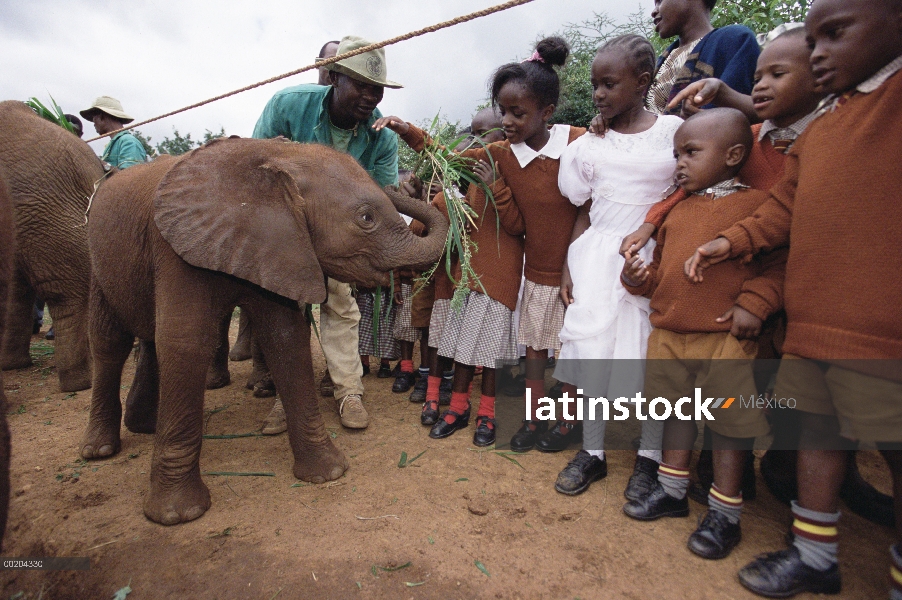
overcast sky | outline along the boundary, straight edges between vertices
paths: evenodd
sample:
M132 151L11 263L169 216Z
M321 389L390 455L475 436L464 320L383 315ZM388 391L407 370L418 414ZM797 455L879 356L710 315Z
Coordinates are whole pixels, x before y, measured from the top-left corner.
M49 94L70 114L88 107L99 94L119 98L128 114L142 120L310 64L325 41L353 33L376 42L500 3L501 0L267 0L252 2L197 0L0 0L0 99L26 99L34 95L47 104ZM452 120L468 121L476 105L485 99L486 80L497 65L530 55L533 40L602 12L619 19L640 8L650 11L652 0L536 0L531 3L386 48L387 76L406 88L386 91L380 110L417 122L434 116L439 110ZM281 88L317 80L314 70L139 128L157 144L175 128L198 139L206 129L248 137L267 100ZM94 136L93 125L86 124L85 139ZM91 144L99 154L106 140Z

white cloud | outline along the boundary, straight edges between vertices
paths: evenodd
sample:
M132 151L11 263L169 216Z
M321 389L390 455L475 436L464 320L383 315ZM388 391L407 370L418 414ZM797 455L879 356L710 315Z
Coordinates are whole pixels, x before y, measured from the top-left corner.
M1 99L25 99L35 95L44 102L50 93L68 113L84 109L100 94L118 97L128 113L141 120L310 64L324 42L354 33L376 42L490 6L494 0L384 0L370 3L350 0L312 1L231 2L155 0L120 2L92 0L0 0L0 55L5 57L0 92ZM530 53L531 45L540 35L555 32L568 23L582 21L601 11L619 19L641 7L650 11L651 0L535 0L535 2L386 48L389 77L405 85L403 90L387 90L380 110L415 121L431 118L440 110L452 120L468 121L475 106L485 98L486 81L495 67ZM140 128L156 143L175 129L199 139L206 128L248 137L265 103L277 89L315 80L315 71L283 80ZM96 142L92 146L99 152L105 142ZM88 124L85 138L94 133Z

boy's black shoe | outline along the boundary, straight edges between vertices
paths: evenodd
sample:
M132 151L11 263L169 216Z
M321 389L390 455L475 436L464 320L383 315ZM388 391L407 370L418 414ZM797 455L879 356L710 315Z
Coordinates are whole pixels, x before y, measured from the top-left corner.
M581 441L582 433L582 427L580 422L574 421L569 422L565 421L558 421L555 425L536 440L536 448L540 451L550 453L559 452L565 450L571 443Z
M435 401L429 402L424 402L421 414L421 423L422 425L431 427L436 423L439 417L438 405Z
M713 560L725 558L741 540L741 529L739 523L731 523L725 514L718 511L708 510L707 514L698 527L690 536L687 544L690 551L703 558Z
M629 500L637 500L650 494L657 484L657 480L658 462L643 456L637 456L634 467L633 473L624 492L624 496Z
M538 438L547 431L547 421L534 421L524 420L520 429L515 433L510 442L510 447L512 451L519 452L525 452L531 450L535 445Z
M546 362L545 369L551 369L555 368L556 364L556 357L552 356L548 358Z
M415 378L413 372L408 373L404 372L400 372L396 378L392 386L392 393L403 393L408 391L414 384Z
M526 387L525 380L525 375L519 374L512 379L509 383L505 384L502 390L504 395L517 397L518 396L524 396Z
M475 446L482 447L489 446L495 443L496 437L495 433L496 427L495 419L483 416L477 416L476 423L476 429L474 433L473 442Z
M442 439L451 435L458 430L464 428L468 425L470 416L470 409L468 408L462 415L450 410L444 412L432 427L428 436L433 439ZM446 422L444 415L450 415L454 418L451 423Z
M377 373L377 378L389 378L393 377L392 371L390 365L384 363L380 363L379 369Z
M428 387L428 377L420 377L415 383L409 398L411 402L421 403L425 401Z
M443 377L439 389L439 406L445 406L450 405L453 386L453 379Z
M55 338L55 333L54 328L52 325L51 327L48 331L45 336L44 336L46 340L54 340Z
M689 515L688 498L677 499L669 496L659 482L656 482L654 489L645 497L627 502L623 507L623 512L628 516L634 519L645 521L655 520L662 517L685 517Z
M600 459L584 450L580 450L576 455L559 474L555 486L555 490L565 495L577 495L585 491L595 481L607 476L607 466L606 459Z
M401 362L399 361L394 367L391 371L391 377L397 377L400 375L401 371Z
M364 377L370 374L370 369L369 365L363 364L362 367L362 377Z
M803 592L819 594L838 594L841 590L841 577L836 563L825 571L819 571L810 567L802 562L798 549L793 546L787 549L762 555L741 569L738 574L740 583L748 589L762 596L773 598L787 598Z

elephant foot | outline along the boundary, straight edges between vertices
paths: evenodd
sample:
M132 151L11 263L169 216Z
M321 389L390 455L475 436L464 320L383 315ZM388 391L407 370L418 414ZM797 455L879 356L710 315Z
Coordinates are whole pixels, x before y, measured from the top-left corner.
M114 426L104 423L95 423L91 422L81 441L81 456L85 459L93 459L106 458L117 454L121 449L119 426L118 421Z
M322 483L340 478L349 466L348 460L343 452L334 446L330 439L326 444L303 452L303 459L296 459L293 470L294 476L300 480L315 483Z
M206 385L206 389L219 389L228 386L231 382L229 371L227 369L223 370L213 369L212 368L207 372Z
M198 474L192 474L185 478L177 484L164 486L152 478L150 491L145 499L143 508L145 516L152 521L164 525L173 525L194 520L202 516L211 507L211 500L209 490Z
M34 364L28 353L23 357L19 357L7 356L0 359L0 370L6 371L11 370L15 370L30 367Z
M242 339L239 339L229 352L229 360L235 362L239 362L248 360L252 358L250 343L242 343Z
M86 371L80 369L78 370L58 370L59 383L61 392L75 392L90 389L92 384L91 379L91 374L90 370Z
M260 372L255 370L251 375L247 382L246 387L253 390L253 396L259 398L274 397L276 394L276 389L270 372Z
M154 434L156 430L156 407L153 407L153 412L141 411L132 407L127 404L124 419L124 423L127 429L132 433L145 434Z

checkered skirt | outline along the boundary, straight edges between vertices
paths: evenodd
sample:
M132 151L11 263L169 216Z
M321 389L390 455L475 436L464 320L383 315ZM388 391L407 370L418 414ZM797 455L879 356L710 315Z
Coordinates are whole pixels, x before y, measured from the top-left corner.
M411 326L412 286L408 284L400 283L402 299L402 304L397 307L397 312L394 325L394 338L399 341L414 342L420 339L420 331Z
M450 357L461 364L496 368L499 362L513 364L518 360L516 333L513 321L513 312L504 305L482 293L471 291L464 300L464 306L460 312L451 311L444 326L438 348L439 355Z
M429 327L428 347L438 348L446 324L451 311L450 305L451 299L436 299L433 306Z
M394 336L394 332L397 309L392 300L390 288L383 288L381 300L378 344L374 344L373 330L375 291L358 291L357 302L361 315L359 327L359 355L364 356L376 356L382 358L397 359L400 354L398 343Z
M523 289L523 293L521 301L518 339L519 343L537 350L548 349L559 350L561 346L559 335L563 326L565 306L559 295L559 287L542 285L526 280Z

